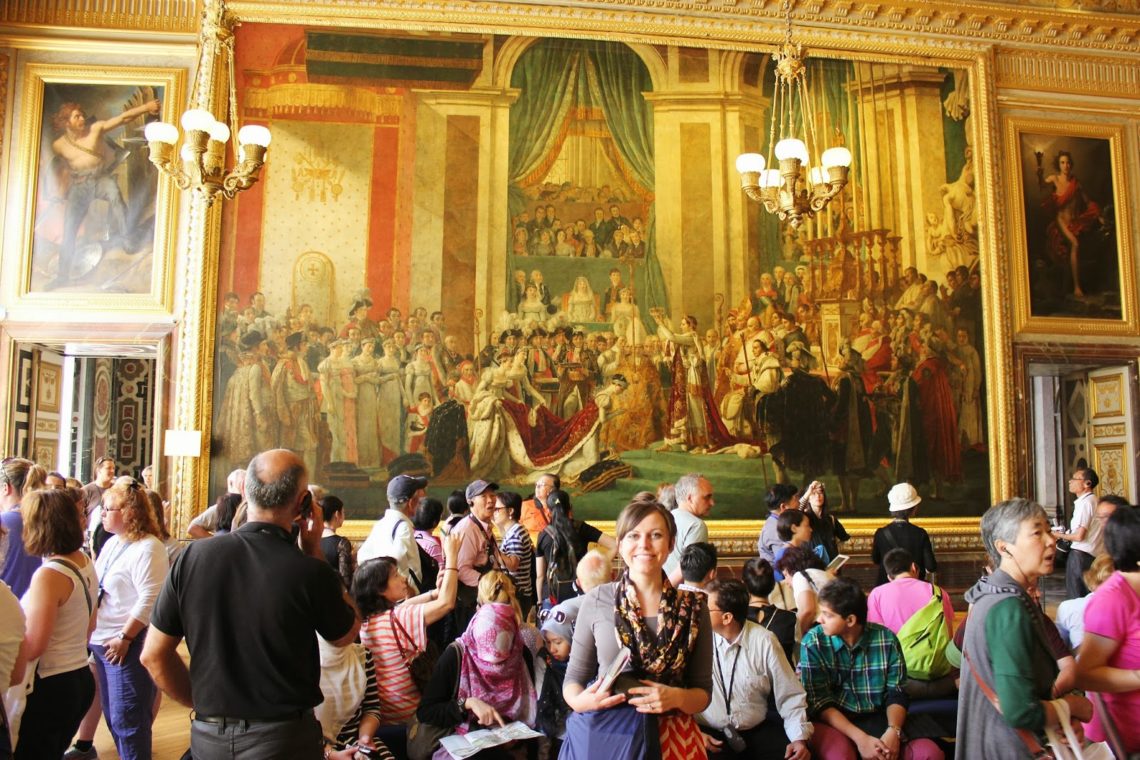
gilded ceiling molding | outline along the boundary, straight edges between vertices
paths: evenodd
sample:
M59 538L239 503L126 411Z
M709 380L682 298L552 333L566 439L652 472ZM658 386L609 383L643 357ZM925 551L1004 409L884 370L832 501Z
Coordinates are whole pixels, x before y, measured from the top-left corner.
M0 23L23 24L30 25L178 33L192 33L197 31L201 7L199 0L6 0L0 4Z
M1007 48L997 50L995 73L997 86L1002 89L1021 89L1054 92L1061 90L1068 94L1085 94L1140 99L1140 61L1103 56L1075 55L1059 55L1055 52Z
M645 33L699 38L712 45L719 41L756 41L758 29L741 27L741 22L761 22L760 35L770 42L779 39L779 0L577 0L573 6L551 0L517 0L513 2L471 2L467 0L280 0L276 2L237 0L230 5L240 19L269 22L294 21L315 25L372 28L394 21L460 29L478 26L508 32ZM956 3L909 0L870 3L863 0L795 0L794 9L799 24L851 34L857 31L873 35L924 36L1135 53L1140 50L1140 0L997 0ZM0 5L0 24L9 24L152 32L183 33L196 32L202 0L8 0Z
M303 3L256 0L234 0L229 7L243 20L271 22L290 20L313 25L376 28L395 22L410 28L469 30L473 26L497 32L582 35L637 36L649 43L668 37L690 37L712 46L728 42L776 42L781 34L779 1L771 0L579 0L571 7L554 1L474 2L467 0L319 0ZM894 2L865 2L853 0L799 0L793 4L796 23L804 30L839 32L843 37L870 35L882 41L884 32L903 40L919 36L971 42L988 41L1135 53L1140 51L1140 13L1031 8L1017 2L929 2L922 0L898 0ZM1098 8L1121 7L1101 0Z

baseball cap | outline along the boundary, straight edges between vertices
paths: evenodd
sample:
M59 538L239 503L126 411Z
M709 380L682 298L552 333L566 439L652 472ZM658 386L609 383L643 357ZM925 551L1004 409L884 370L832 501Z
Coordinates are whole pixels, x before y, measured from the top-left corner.
M428 484L428 478L410 476L405 474L400 474L390 480L387 486L387 497L390 505L408 501L418 491L425 488Z
M497 483L487 481L480 479L472 482L466 487L465 494L466 501L471 502L477 496L488 490L498 490L499 487Z

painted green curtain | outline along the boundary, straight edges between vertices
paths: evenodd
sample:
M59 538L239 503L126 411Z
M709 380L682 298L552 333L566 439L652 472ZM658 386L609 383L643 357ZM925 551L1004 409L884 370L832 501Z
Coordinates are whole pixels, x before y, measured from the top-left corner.
M619 155L635 181L651 194L655 188L653 111L643 94L652 90L652 81L644 64L629 47L621 43L549 39L538 42L521 56L512 74L511 85L522 92L511 108L510 118L509 213L512 218L527 206L520 183L549 157L551 151L560 148L564 125L571 107L601 107ZM652 203L648 215L644 280L639 297L647 329L654 330L647 307L667 306L668 298L655 244L655 209ZM510 250L511 265L506 274L508 282L516 263Z

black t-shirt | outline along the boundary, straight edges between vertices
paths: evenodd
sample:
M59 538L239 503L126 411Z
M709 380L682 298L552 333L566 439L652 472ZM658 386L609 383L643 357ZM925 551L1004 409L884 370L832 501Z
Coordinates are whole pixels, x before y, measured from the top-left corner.
M790 664L794 662L793 656L796 644L795 639L795 629L797 622L795 613L781 609L770 604L759 607L753 606L748 607L747 619L764 627L776 636Z
M882 565L883 559L887 553L896 548L906 549L911 555L919 571L919 579L924 580L927 572L937 571L937 566L929 534L923 529L904 520L895 520L889 524L875 531L873 540L871 560L879 567L876 586L885 584L889 580Z
M596 543L602 535L601 531L587 523L576 521L572 521L574 528L574 538L575 562L580 559L588 551L590 543ZM539 535L538 543L536 548L537 554L543 556L549 568L553 562L553 555L555 544L548 530L544 529Z
M572 576L562 579L557 588L546 588L546 593L553 596L560 602L573 597L577 594L573 586L576 564L588 550L591 543L596 543L602 535L601 531L587 523L574 520L572 524L574 528L573 548L575 552L570 570ZM544 557L547 576L549 579L552 568L556 567L554 554L555 550L555 543L550 533L551 528L547 527L540 533L536 549L537 555Z
M255 719L277 718L312 709L323 700L319 684L320 670L316 633L329 640L339 639L352 628L355 613L344 600L340 578L325 561L301 554L288 531L269 523L247 523L230 534L192 543L179 555L155 604L150 624L170 637L185 637L190 655L190 675L194 708L199 715Z

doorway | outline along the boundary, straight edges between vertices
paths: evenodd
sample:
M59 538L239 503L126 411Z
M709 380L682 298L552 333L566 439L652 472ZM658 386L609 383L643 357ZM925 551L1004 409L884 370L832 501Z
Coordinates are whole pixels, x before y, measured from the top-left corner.
M114 458L119 474L141 478L142 469L156 462L155 442L161 422L159 346L154 343L133 344L53 343L15 341L11 347L14 369L9 416L11 421L6 449L10 455L28 458L52 471L87 482L91 479L94 462L105 455Z
M1118 494L1134 504L1138 501L1136 443L1140 433L1137 429L1137 363L1133 361L1123 364L1083 364L1030 361L1025 366L1029 389L1029 423L1025 443L1029 469L1029 494L1059 520L1067 524L1071 503L1067 488L1068 474L1082 466L1094 469L1099 477L1098 495Z

